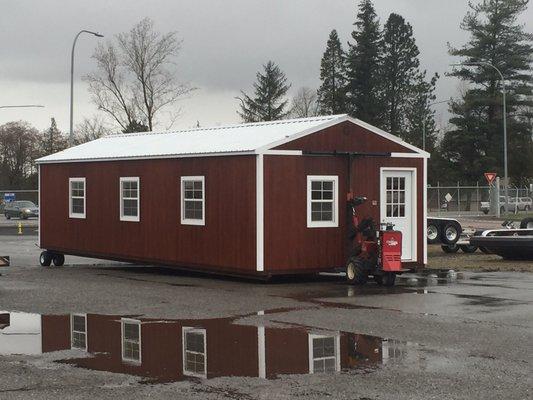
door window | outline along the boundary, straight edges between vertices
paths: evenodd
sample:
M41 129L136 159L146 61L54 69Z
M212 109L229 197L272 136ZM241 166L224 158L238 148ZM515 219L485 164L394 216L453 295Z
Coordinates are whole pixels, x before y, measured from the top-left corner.
M405 177L386 177L386 217L405 217L405 209L406 203L405 194L406 190L405 185Z

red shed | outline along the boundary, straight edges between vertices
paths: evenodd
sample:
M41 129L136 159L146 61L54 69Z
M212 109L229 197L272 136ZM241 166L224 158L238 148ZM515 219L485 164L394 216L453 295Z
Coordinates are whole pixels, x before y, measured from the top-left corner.
M40 211L39 247L58 253L141 263L161 264L183 268L229 274L260 276L327 271L344 266L346 259L347 214L346 195L350 190L370 200L360 208L360 216L371 216L377 221L391 221L403 234L403 261L410 266L426 264L426 189L427 153L371 125L345 115L338 115L167 132L110 135L39 159Z

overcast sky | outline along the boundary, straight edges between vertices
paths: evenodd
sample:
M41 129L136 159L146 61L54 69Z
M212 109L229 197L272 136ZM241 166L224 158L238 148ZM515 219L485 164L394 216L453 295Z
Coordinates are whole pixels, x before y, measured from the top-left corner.
M174 128L190 128L198 120L204 126L238 122L236 97L240 89L249 90L261 65L270 59L278 63L292 84L293 92L303 86L318 88L320 62L330 30L337 29L345 47L350 35L358 1L352 0L67 0L0 0L0 105L38 103L46 106L42 109L0 110L0 124L22 118L41 130L50 126L50 117L55 117L60 129L68 132L69 118L69 84L70 50L74 36L81 29L95 30L105 35L104 39L86 35L79 38L76 51L75 92L75 124L97 113L82 77L96 68L90 56L98 40L105 40L130 28L144 17L151 17L160 32L177 31L183 40L183 48L177 60L179 79L199 88L194 94L180 102L183 116L175 123ZM382 24L391 12L399 13L412 24L421 54L422 65L431 73L437 72L441 75L437 94L439 101L457 94L458 82L443 76L452 60L447 53L447 42L460 47L468 37L458 26L467 10L467 0L373 0ZM533 5L521 18L528 31L533 32ZM438 121L446 123L446 104L436 107Z

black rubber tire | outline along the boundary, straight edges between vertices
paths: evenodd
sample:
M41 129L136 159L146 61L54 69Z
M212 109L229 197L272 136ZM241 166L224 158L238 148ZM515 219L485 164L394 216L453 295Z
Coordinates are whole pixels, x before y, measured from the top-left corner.
M55 266L57 267L65 265L64 264L65 258L63 254L54 254L52 257L52 261L54 265Z
M529 212L531 209L529 205L526 205L524 209L524 211Z
M478 248L477 246L469 245L459 245L459 247L464 253L471 254L476 252Z
M373 278L375 282L379 285L383 285L383 276L381 275L374 275Z
M489 210L483 210L483 212L486 216L489 212Z
M441 233L442 243L449 245L455 244L460 238L462 231L461 227L459 223L454 221L452 221L445 224L442 229Z
M52 254L47 251L43 251L40 255L39 260L41 266L46 266L46 267L50 266L50 265L52 261Z
M396 275L395 273L391 272L385 272L382 277L383 281L383 285L387 287L391 287L395 285Z
M6 212L5 216L7 220L10 220L11 218L11 216L7 213Z
M364 261L359 258L353 257L348 260L346 268L346 276L348 283L352 284L363 285L367 283L368 279L368 272L365 266Z
M486 247L480 246L479 249L482 253L487 254L492 254Z
M427 233L426 231L427 239L427 243L429 244L433 244L440 243L441 239L441 235L437 225L433 223L429 223L427 227ZM432 237L429 236L431 235Z
M24 220L28 218L24 213L20 213L19 215L19 219Z
M520 229L533 229L533 218L523 218L520 224Z
M459 246L455 244L451 245L442 245L441 247L444 252L450 254L455 253L459 250Z

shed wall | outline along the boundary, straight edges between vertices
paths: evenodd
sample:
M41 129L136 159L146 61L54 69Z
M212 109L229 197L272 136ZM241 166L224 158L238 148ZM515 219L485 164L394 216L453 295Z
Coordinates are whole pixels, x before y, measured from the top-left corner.
M269 216L265 220L265 270L280 272L302 272L306 270L317 270L344 266L347 255L347 210L345 205L346 195L349 191L348 180L348 158L344 156L267 156L265 160L265 215ZM367 202L358 208L359 218L372 217L378 224L380 220L380 167L415 167L417 171L417 264L423 264L423 241L425 240L423 198L423 158L358 157L353 161L351 186L356 196L364 196L368 198ZM339 227L307 228L307 175L337 175L339 179ZM377 205L372 205L374 199Z
M41 247L66 253L121 260L151 262L228 272L249 273L256 270L256 217L255 156L215 157L50 164L41 164ZM206 205L205 226L180 225L180 176L205 176ZM140 177L140 222L119 221L119 177L134 177ZM86 219L69 219L69 191L68 182L70 177L86 177Z

